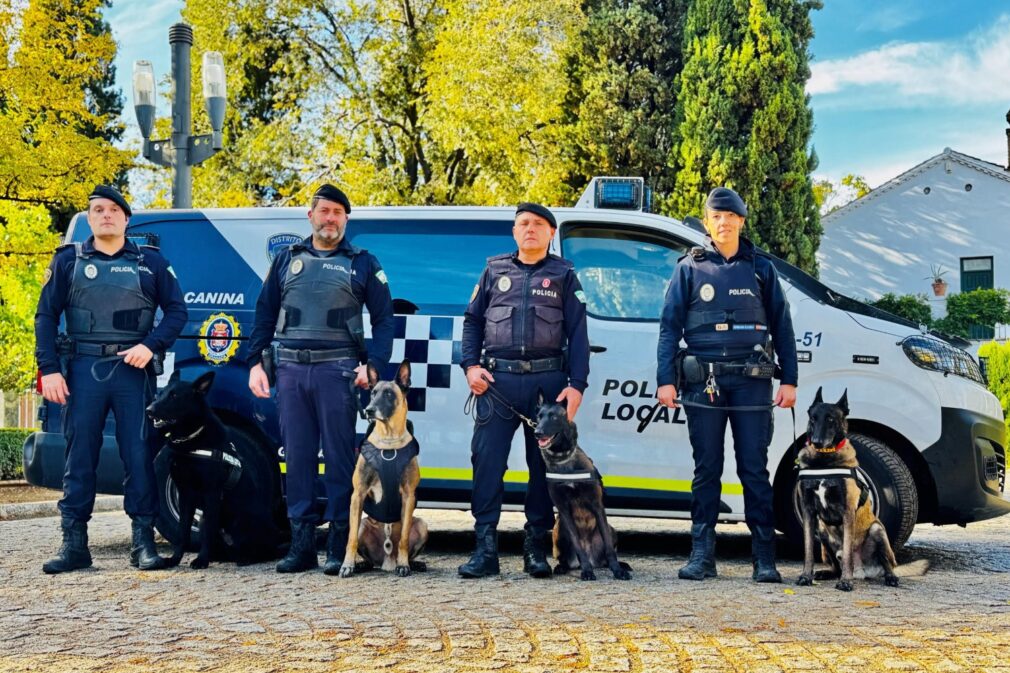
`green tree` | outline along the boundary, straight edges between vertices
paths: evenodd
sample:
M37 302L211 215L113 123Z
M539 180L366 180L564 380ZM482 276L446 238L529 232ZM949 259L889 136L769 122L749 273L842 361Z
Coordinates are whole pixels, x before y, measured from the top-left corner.
M928 326L932 323L931 308L928 300L924 294L913 294L897 295L893 293L886 293L878 299L867 302L872 306L876 307L919 324Z
M680 216L700 213L707 190L722 184L736 189L749 205L749 233L756 243L808 271L816 272L815 256L821 230L810 174L816 166L816 155L808 149L812 128L812 115L804 88L810 74L807 49L813 34L809 12L822 6L818 0L695 0L688 10L684 38L684 64L677 91L677 145L670 160L677 172L674 192L661 201L661 211Z
M825 215L839 209L854 200L861 198L872 190L863 176L850 173L842 177L838 185L827 179L816 180L813 184L813 193L815 202L821 214Z
M957 293L948 296L946 304L947 315L933 325L941 332L968 338L973 325L991 328L997 324L1010 323L1010 293L1005 289L990 289L981 288L967 292Z
M118 136L122 128L118 117L121 105L110 85L116 46L100 13L106 0L35 0L25 4L0 3L0 199L27 204L43 204L58 218L81 206L96 183L116 181L132 163L128 152L114 148L110 140Z

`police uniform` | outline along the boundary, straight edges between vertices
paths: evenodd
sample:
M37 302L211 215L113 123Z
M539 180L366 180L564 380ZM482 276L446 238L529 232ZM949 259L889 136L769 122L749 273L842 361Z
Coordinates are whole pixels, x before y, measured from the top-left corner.
M584 294L571 262L551 254L533 265L519 262L518 251L489 258L465 313L462 338L462 369L481 364L494 376L493 388L521 413L531 418L535 413L538 391L542 390L545 398L553 401L567 385L581 392L586 389L589 369L589 351ZM490 390L476 399L476 418L470 451L473 470L472 505L479 557L482 550L492 572L480 572L473 560L459 569L465 577L497 573L497 532L504 492L503 480L513 437L521 422L516 415L492 398ZM546 486L544 462L532 429L523 424L529 479L524 506L526 521L525 567L529 573L531 562L542 561L554 523L553 507ZM554 217L541 206L537 208L551 216L546 219L554 225Z
M96 495L96 472L108 411L114 415L118 449L125 466L124 509L133 520L134 538L131 561L145 569L161 564L154 551L153 524L159 509L153 465L154 451L145 410L156 388L151 366L142 370L126 364L115 354L141 343L155 353L162 353L171 346L187 322L187 312L180 287L167 260L154 247L136 245L128 239L120 250L110 256L96 250L91 236L85 242L61 245L47 270L35 317L36 357L41 375L63 372L70 392L61 418L68 447L63 496L59 503L66 544L68 530L72 535L78 559L91 559L87 552L86 523L90 520ZM70 342L57 351L60 316L65 316L65 330ZM129 216L125 200L118 194L96 189L95 195L117 201ZM47 573L73 569L70 564L48 563ZM155 327L155 313L160 306L164 316Z
M680 576L695 580L714 575L714 529L719 515L726 423L732 427L737 470L744 489L745 519L752 533L756 563L770 560L774 570L774 533L773 494L767 467L767 451L772 432L772 382L768 366L759 378L744 374L757 372L740 365L759 363L770 336L781 372L781 384L796 386L798 377L795 341L788 305L770 256L756 250L748 239L741 237L738 252L727 261L710 240L680 259L667 292L662 314L658 350L658 386L676 384L683 400L708 404L712 409L685 406L695 465L692 487L692 558ZM677 382L675 362L684 355L693 356L701 367L701 380ZM717 203L716 210L746 209L734 192L735 201ZM769 410L722 410L740 406L767 406ZM686 355L679 352L682 337L687 344Z
M250 367L260 363L264 352L276 337L276 383L281 435L285 450L287 508L293 531L292 558L283 560L277 570L287 572L316 567L314 531L321 518L314 503L320 448L326 470L321 478L327 500L322 519L330 522L326 571L338 571L346 543L355 454L355 402L352 390L356 366L368 360L382 372L390 359L395 328L392 301L386 277L377 259L365 250L352 246L344 236L334 251L315 250L311 236L277 253L257 301L255 324L250 341ZM373 337L366 351L363 333L362 307L368 307ZM342 203L333 193L323 197Z

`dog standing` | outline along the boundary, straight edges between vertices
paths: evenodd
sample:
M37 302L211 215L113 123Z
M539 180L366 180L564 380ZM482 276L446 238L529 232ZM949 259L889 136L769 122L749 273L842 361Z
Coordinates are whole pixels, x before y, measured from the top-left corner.
M275 522L272 509L274 488L278 483L277 468L268 455L225 426L210 408L206 398L214 379L214 371L209 371L191 383L180 381L178 369L146 411L154 426L168 440L164 450L171 452L170 473L178 491L180 536L168 565L173 568L179 564L190 542L191 529L197 507L201 509L199 554L189 565L194 569L208 568L213 550L229 547L238 566L276 559L283 536ZM229 536L231 545L224 544L220 534L222 530Z
M340 577L349 577L357 570L375 567L394 571L401 577L409 575L411 571L425 571L427 564L414 560L427 542L428 532L426 522L414 516L420 472L417 456L419 448L407 417L407 395L410 385L410 363L405 359L399 367L395 382L379 381L379 372L370 364L366 368L372 398L365 412L371 422L353 472L349 535L344 561L340 569ZM355 566L359 552L365 562L363 566ZM369 516L361 518L364 510Z
M616 533L608 523L604 507L602 478L588 455L578 446L577 429L574 423L569 421L566 408L559 404L544 404L543 393L539 394L535 435L546 465L548 489L551 499L558 511L559 518L553 530L554 554L558 562L554 574L565 574L577 564L581 567L581 580L596 580L594 568L609 567L616 580L631 580L630 566L618 560L615 548Z
M798 462L800 470L796 486L796 495L800 506L804 539L804 568L796 583L802 586L811 585L815 579L837 579L836 588L843 591L851 591L853 577L874 578L882 575L887 586L896 587L899 583L898 575L922 574L929 562L920 561L904 566L898 566L884 526L874 513L867 489L859 473L855 449L847 437L847 390L836 404L824 403L820 387L808 412L807 444L799 451ZM814 539L815 533L821 545L823 561L831 566L831 570L814 572Z

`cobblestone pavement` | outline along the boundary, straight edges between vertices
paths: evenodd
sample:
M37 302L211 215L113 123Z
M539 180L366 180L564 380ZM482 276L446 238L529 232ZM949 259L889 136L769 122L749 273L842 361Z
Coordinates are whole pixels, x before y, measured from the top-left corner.
M435 533L424 556L431 570L404 578L374 572L343 580L316 573L278 576L268 564L242 568L220 563L203 572L184 568L143 574L127 566L129 522L123 513L97 514L89 528L96 568L54 577L43 576L40 565L58 546L58 520L53 518L0 523L0 671L420 671L757 671L1001 671L1010 673L1010 516L964 528L919 527L900 559L929 558L934 566L925 577L905 580L896 590L860 581L853 593L837 592L830 582L803 589L792 584L801 566L795 558L779 564L790 584L758 586L749 580L749 538L741 525L719 527L719 578L701 583L677 581L675 574L690 548L686 524L679 522L616 518L623 557L635 568L632 582L617 582L601 571L597 582L581 582L574 576L535 581L521 573L519 518L506 514L502 577L478 581L457 579L454 568L468 556L470 517L465 512L421 512Z

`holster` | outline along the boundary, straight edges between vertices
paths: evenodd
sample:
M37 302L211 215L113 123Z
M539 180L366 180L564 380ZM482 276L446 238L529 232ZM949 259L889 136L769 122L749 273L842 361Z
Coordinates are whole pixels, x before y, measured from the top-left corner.
M164 352L158 351L152 353L152 357L149 363L150 371L157 377L164 374L164 362L165 356Z
M707 375L704 363L695 356L686 354L686 352L682 351L681 366L680 376L682 377L684 383L703 383L706 379Z
M56 348L58 356L60 369L62 375L65 379L68 374L69 361L73 354L73 339L64 333L59 333L56 338Z
M268 384L274 388L276 381L276 367L277 361L275 344L271 344L262 352L261 359L261 363L268 380Z

